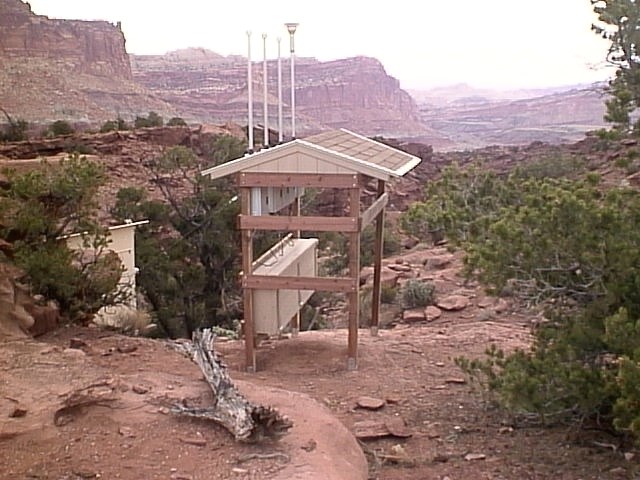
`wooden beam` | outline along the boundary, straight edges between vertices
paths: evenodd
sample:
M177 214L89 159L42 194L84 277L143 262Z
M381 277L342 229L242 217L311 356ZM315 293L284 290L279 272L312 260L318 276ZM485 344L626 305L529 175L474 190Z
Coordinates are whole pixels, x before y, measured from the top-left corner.
M377 213L376 220L374 252L374 273L372 299L372 309L370 329L372 335L376 336L378 332L381 292L381 274L382 260L384 235L384 208L386 202ZM385 191L385 182L378 179L377 192L379 199L389 196Z
M269 173L247 172L241 172L238 177L238 186L243 187L311 187L334 188L352 188L358 185L359 179L357 174L312 174L290 173Z
M253 314L253 291L249 289L243 289L244 330L246 370L255 374L256 368L255 343L255 332ZM251 230L242 230L241 234L242 266L245 273L252 271L253 255L253 247L252 234ZM244 187L240 189L241 203L241 216L249 214L251 206L251 189Z
M359 282L357 282L355 290L348 294L348 306L349 310L348 323L348 347L347 370L357 370L357 351L358 339L359 317ZM353 278L359 278L360 262L360 230L358 227L357 231L349 233L349 276ZM352 219L359 220L360 195L360 188L353 188L349 190L349 213Z
M389 200L389 193L384 193L379 196L369 208L361 215L360 220L361 229L363 229L371 223L387 205Z
M297 337L300 330L301 322L301 313L299 309L294 316L291 321L291 327L292 337ZM296 217L301 217L301 208L302 204L300 195L297 195L294 201L293 207L293 211ZM298 301L298 305L302 304L301 303L301 296L299 289L297 292ZM300 263L297 263L296 267L297 269L297 276L300 277ZM301 239L301 231L297 229L296 234L296 238ZM315 261L314 275L316 275L317 265L317 258Z
M308 290L350 293L355 291L359 282L358 278L340 277L320 277L286 276L264 275L249 275L242 278L242 287L248 289L273 290Z
M358 217L337 217L291 216L272 215L268 216L254 216L243 214L239 218L239 229L246 230L252 229L259 230L294 231L324 231L349 232L358 232Z

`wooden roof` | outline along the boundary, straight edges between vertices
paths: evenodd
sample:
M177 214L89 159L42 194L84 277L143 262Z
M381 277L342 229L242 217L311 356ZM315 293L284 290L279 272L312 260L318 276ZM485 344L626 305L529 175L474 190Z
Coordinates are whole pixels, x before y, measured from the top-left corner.
M298 139L279 145L261 150L243 157L202 171L201 175L207 175L213 178L220 178L239 172L283 173L321 173L326 174L359 173L385 181L402 176L417 166L422 159L376 141L343 129L323 133L303 139Z

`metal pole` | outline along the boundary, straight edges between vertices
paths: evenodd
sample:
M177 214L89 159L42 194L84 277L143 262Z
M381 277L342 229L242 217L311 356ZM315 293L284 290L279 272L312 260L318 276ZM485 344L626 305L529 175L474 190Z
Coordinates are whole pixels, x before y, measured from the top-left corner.
M247 31L248 50L247 57L248 60L247 69L248 97L248 132L249 152L253 153L254 148L253 121L253 99L252 76L251 47L251 31Z
M295 77L295 54L292 46L291 57L291 100L292 122L292 138L295 139L296 135L296 128L295 105L295 87L294 83Z
M268 85L267 87L268 79L267 54L267 50L266 45L267 34L262 34L263 44L263 121L264 125L263 136L263 144L265 147L269 147L269 138L268 115Z
M295 113L295 52L294 37L298 24L296 23L286 23L285 25L290 35L290 55L291 77L290 81L291 87L291 108L292 116L291 120L292 124L292 137L294 140L296 136Z
M277 39L277 51L278 55L277 66L278 97L278 139L279 143L283 143L283 124L282 91L282 72L281 49L281 39L279 36Z

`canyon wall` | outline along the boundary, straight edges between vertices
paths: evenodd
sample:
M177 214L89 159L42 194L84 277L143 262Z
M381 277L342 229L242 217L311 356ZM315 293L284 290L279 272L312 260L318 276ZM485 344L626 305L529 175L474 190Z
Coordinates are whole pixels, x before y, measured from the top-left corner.
M58 20L35 14L28 3L17 0L0 0L0 106L15 118L44 123L60 119L76 122L96 122L119 117L131 117L154 110L167 115L174 113L174 109L134 82L125 43L125 38L120 26L103 21Z

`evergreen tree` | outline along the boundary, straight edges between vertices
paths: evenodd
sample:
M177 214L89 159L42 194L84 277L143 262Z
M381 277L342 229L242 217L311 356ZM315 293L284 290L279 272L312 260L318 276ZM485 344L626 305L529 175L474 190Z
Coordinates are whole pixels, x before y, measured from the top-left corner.
M593 25L592 29L599 35L610 42L607 60L617 67L616 75L609 83L609 93L611 97L606 103L607 109L606 120L614 124L614 129L623 130L630 128L631 115L640 105L640 4L635 0L591 0L595 12L598 16L599 23ZM637 121L634 127L637 132L640 126Z

